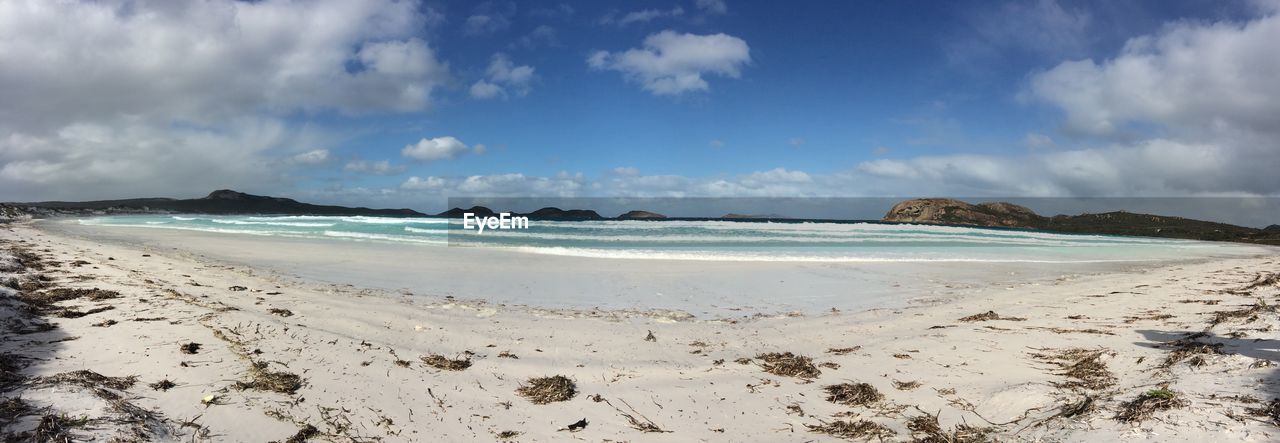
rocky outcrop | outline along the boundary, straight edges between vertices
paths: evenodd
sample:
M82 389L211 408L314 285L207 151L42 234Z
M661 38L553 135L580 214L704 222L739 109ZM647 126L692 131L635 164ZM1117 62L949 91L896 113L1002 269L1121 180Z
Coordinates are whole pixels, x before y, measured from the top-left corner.
M593 210L574 209L564 210L553 207L546 207L527 214L523 214L531 219L546 220L573 220L577 221L586 220L601 220L605 219Z
M1037 228L1043 226L1047 218L1039 215L1026 207L1004 202L993 202L974 204L952 199L936 198L905 200L892 207L882 220L888 222L961 225L995 227Z
M665 215L657 213L639 210L633 210L616 217L620 220L650 220L667 219Z
M1274 225L1270 225L1263 229L1264 231L1269 232L1280 232L1280 225L1272 224Z

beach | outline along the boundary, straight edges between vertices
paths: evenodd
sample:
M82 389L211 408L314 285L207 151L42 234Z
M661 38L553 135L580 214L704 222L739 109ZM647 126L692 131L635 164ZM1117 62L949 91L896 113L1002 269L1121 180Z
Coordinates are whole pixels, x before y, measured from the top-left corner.
M900 264L856 277L837 264L690 263L645 265L629 261L538 256L543 266L575 269L508 300L497 297L540 268L468 258L469 250L452 265L421 263L421 276L393 267L407 258L390 255L387 274L354 285L350 261L368 258L352 243L350 256L318 255L305 240L248 241L205 233L151 233L146 243L104 234L98 238L37 222L0 226L0 254L6 254L5 331L6 410L15 412L4 432L27 432L60 424L69 434L96 439L210 441L831 441L841 440L932 441L1273 441L1280 437L1280 343L1276 254L1251 254L1144 267L1076 268L1065 264L1007 269L993 264L978 276L954 273L955 282L911 277L922 269ZM852 303L768 303L770 291L783 298L836 291L840 284L884 289ZM670 296L585 306L575 294L629 287ZM732 292L757 287L757 297L736 306ZM608 270L623 265L635 279L618 282ZM236 256L271 265L247 267ZM766 283L781 274L793 283Z

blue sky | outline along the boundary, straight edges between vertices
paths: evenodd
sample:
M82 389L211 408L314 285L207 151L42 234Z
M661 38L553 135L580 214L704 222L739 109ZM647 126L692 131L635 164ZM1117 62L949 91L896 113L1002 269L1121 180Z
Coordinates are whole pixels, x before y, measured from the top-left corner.
M544 2L265 1L252 3L218 0L197 4L121 0L98 2L5 2L0 15L0 112L0 200L111 198L153 195L191 196L224 187L323 202L437 209L448 196L502 195L805 196L1176 196L1199 195L1266 196L1280 192L1280 180L1262 172L1277 165L1278 108L1250 97L1276 98L1277 57L1266 43L1279 35L1274 3L1190 1L1090 2L795 2L703 0Z

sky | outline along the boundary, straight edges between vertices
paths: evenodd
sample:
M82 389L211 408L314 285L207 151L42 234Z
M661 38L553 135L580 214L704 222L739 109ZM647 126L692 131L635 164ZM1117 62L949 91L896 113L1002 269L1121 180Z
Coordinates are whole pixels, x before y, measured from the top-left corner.
M869 2L702 0L604 1L240 1L0 0L0 201L78 200L159 196L190 198L223 188L325 203L441 211L448 197L503 196L808 197L849 196L1100 197L1279 196L1280 188L1280 3L1265 1L1091 1Z

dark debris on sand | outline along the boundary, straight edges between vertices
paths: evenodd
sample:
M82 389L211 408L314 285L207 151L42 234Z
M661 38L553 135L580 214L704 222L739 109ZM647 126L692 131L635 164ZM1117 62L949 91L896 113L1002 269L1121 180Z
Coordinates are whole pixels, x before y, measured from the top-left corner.
M1025 318L1017 317L1003 317L993 311L990 310L984 313L976 314L960 318L959 321L966 322L978 322L995 320L1016 321L1025 321Z
M942 428L939 423L938 416L926 413L909 419L906 426L911 432L913 442L928 443L976 443L993 441L992 428L986 427L977 427L966 424L958 424L949 431Z
M1259 417L1276 426L1280 426L1280 398L1275 398L1264 404L1258 407L1245 409L1247 413L1255 417Z
M1188 404L1185 400L1181 399L1179 394L1166 388L1161 388L1148 391L1143 393L1133 400L1124 402L1120 406L1120 410L1114 417L1117 421L1128 423L1140 422L1150 418L1157 412L1183 407Z
M268 369L268 362L262 361L252 361L248 381L241 381L236 383L237 388L242 390L249 389L275 392L285 394L292 394L302 387L302 378L296 374L279 371L272 371Z
M527 399L534 404L545 404L569 400L577 394L576 384L573 380L561 375L530 378L516 390L517 394Z
M817 378L822 372L812 363L811 357L802 356L794 354L790 352L782 353L765 353L757 355L756 358L764 362L759 364L764 371L775 375L809 379Z
M1076 391L1099 391L1107 389L1115 385L1116 378L1102 359L1115 354L1111 350L1103 348L1097 349L1069 348L1067 349L1045 350L1041 352L1031 354L1032 357L1045 363L1055 366L1059 371L1054 374L1067 378L1065 382L1054 382L1055 387Z
M1278 310L1276 305L1268 305L1264 300L1260 299L1253 304L1240 309L1228 311L1218 311L1214 313L1210 320L1210 324L1214 326L1219 324L1243 319L1243 323L1250 323L1259 319L1261 314L1272 313L1276 313Z
M854 440L883 440L893 437L897 433L885 426L868 420L846 421L842 419L817 425L806 425L811 432L824 434L839 438Z
M50 376L40 377L34 380L33 384L41 386L62 385L71 385L90 389L101 388L107 388L117 390L127 390L137 383L137 376L119 377L110 377L88 370L71 371Z
M425 364L429 366L437 369L453 371L460 371L468 368L473 364L469 358L459 359L450 359L441 355L432 354L420 357L421 361Z
M1165 359L1158 367L1165 369L1170 368L1186 359L1191 366L1199 367L1207 364L1204 355L1226 355L1222 350L1224 343L1205 343L1198 340L1209 336L1205 332L1196 332L1181 339L1163 344L1171 350Z
M883 399L883 395L872 385L865 383L842 383L844 384L828 385L823 388L828 394L826 400L830 402L844 405L857 406L866 406L877 402Z

